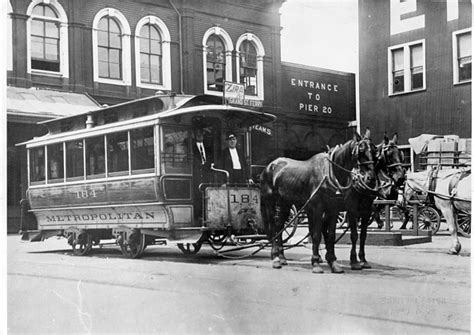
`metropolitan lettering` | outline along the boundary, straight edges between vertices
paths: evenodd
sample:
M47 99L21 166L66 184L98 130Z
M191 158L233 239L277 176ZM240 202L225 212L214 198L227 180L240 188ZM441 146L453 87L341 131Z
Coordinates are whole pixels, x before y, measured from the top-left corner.
M106 222L111 221L115 221L132 220L136 221L147 220L151 220L155 219L155 212L126 212L124 213L98 213L74 215L67 214L63 215L50 215L46 216L46 221L49 222L95 222L102 221Z

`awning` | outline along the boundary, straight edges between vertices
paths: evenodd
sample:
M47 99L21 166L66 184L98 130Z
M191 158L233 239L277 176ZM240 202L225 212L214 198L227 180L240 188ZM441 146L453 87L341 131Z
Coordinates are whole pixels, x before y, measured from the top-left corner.
M96 101L86 94L82 94L33 88L28 89L15 87L7 87L7 121L11 122L28 123L36 123L40 121L79 114L96 109L101 106Z

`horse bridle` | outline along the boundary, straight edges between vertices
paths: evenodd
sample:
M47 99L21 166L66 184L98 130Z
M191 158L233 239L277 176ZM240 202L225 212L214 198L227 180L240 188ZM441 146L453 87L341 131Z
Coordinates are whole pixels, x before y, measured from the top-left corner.
M401 166L403 164L400 162L396 163L388 164L387 152L388 152L390 148L396 148L396 145L393 143L387 143L389 144L384 144L381 151L381 160L379 161L383 161L385 164L385 168L387 173L389 173L389 169L397 166ZM401 152L399 152L400 157L400 161L403 161L403 153Z
M380 152L380 158L377 160L384 163L384 167L380 168L379 172L382 176L385 181L383 185L380 186L381 189L391 187L395 185L395 182L392 177L390 173L390 169L394 167L401 166L403 159L403 153L399 151L400 162L388 164L388 160L387 153L391 148L396 148L396 145L391 142L387 144L383 144L382 148Z
M352 180L345 186L341 185L338 180L335 176L332 168L329 169L329 176L328 181L332 187L341 192L346 190L353 186L360 191L371 192L378 192L379 187L372 188L366 184L363 180L362 176L359 169L361 165L368 165L376 163L373 160L361 162L359 156L360 149L359 147L362 140L359 141L353 140L356 144L351 153L353 161L356 161L357 169L349 170L342 166L336 163L333 159L335 153L340 147L338 146L333 149L327 159L331 164L331 166L334 166L348 173L352 176ZM370 146L370 142L368 145ZM378 185L378 179L377 182Z
M356 146L353 148L352 152L353 160L356 161L357 166L359 167L362 165L368 165L376 163L372 160L363 162L361 162L359 158L360 148L361 143L362 145L363 139L359 141L354 141L356 142ZM369 142L368 145L370 149L371 144Z

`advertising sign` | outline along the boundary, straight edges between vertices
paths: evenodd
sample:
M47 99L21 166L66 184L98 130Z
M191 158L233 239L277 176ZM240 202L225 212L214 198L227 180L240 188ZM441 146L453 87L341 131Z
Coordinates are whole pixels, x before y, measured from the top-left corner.
M225 99L228 104L243 106L248 107L253 107L258 108L263 106L263 101L261 100L251 99L245 98L245 88L244 84L233 82L225 81L224 90L224 95Z
M233 82L225 81L225 83L224 94L226 99L229 104L233 104L244 105L245 88L243 84Z

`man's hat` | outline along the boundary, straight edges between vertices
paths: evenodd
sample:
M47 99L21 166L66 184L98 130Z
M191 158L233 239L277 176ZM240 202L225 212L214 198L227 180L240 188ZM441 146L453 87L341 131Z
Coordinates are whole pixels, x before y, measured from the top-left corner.
M236 136L232 133L230 133L226 138L226 140L235 139L236 139Z

